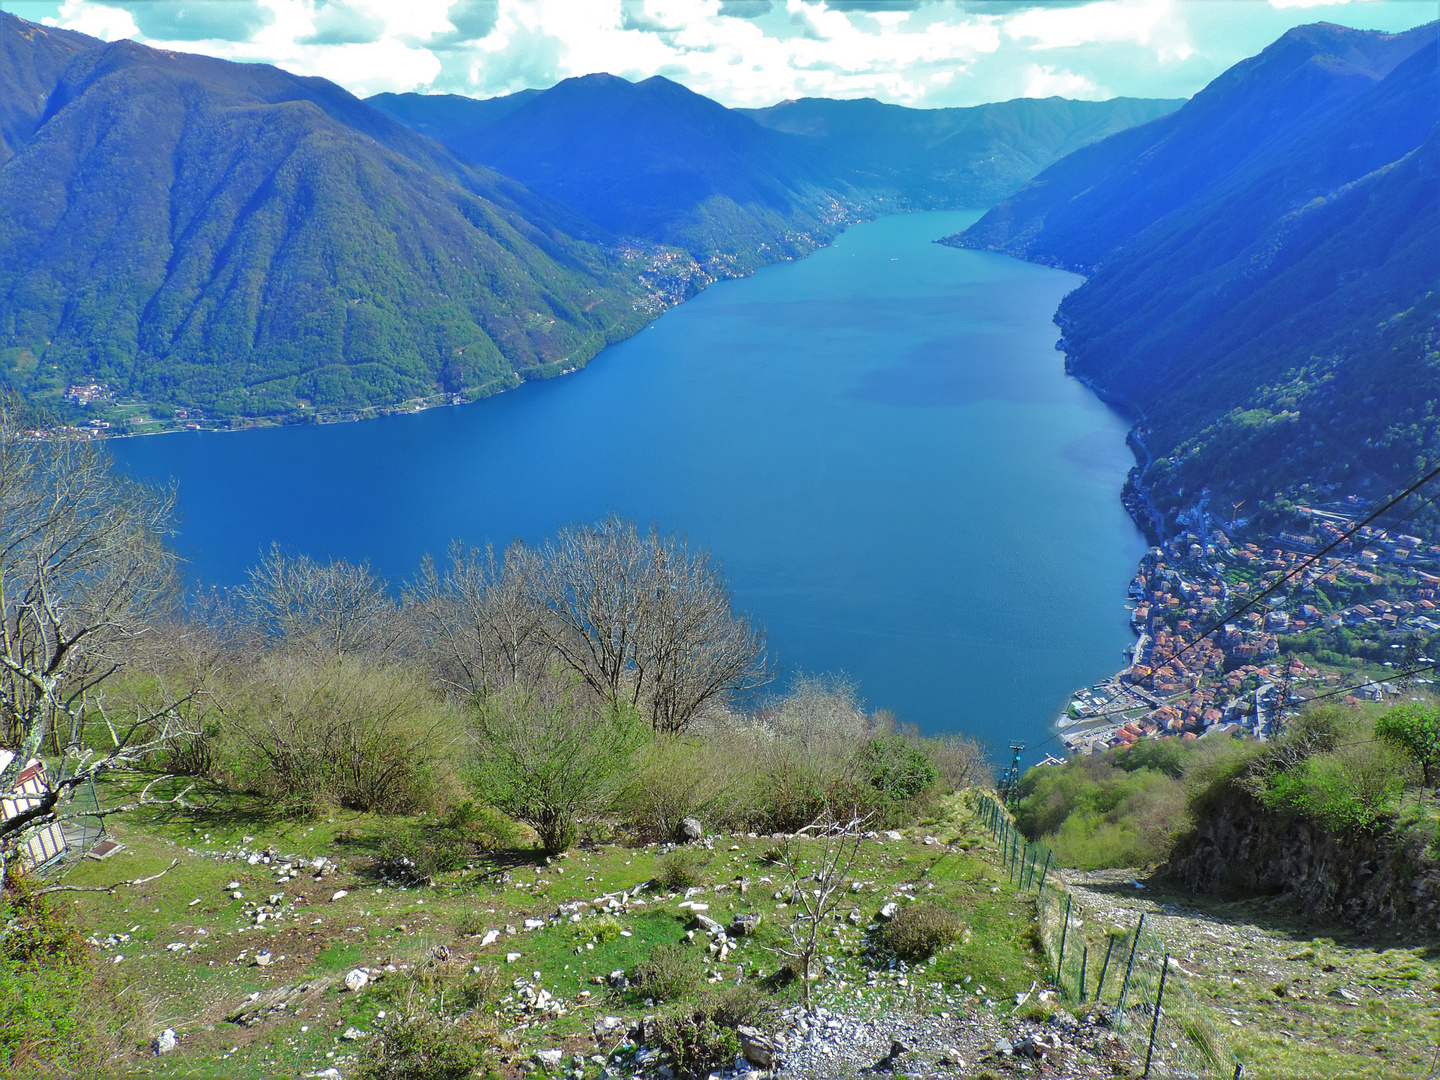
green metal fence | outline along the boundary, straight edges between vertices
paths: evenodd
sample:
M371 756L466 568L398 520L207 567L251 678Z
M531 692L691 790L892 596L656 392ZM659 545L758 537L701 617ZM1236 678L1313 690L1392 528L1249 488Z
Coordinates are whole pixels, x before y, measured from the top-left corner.
M1133 928L1117 926L1090 910L1066 887L1054 867L1053 854L1046 845L1026 842L1002 804L988 795L977 800L977 815L996 843L998 858L1015 887L1035 893L1039 934L1058 991L1071 1005L1096 1005L1104 1011L1131 1053L1145 1062L1144 1077L1234 1080L1244 1072L1208 1013L1183 981L1183 967L1173 960L1165 943L1139 915Z

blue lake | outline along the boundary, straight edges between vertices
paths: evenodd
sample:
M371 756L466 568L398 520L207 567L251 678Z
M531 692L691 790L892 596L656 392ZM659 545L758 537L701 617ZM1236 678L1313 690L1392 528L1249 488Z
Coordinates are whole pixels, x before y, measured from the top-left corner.
M361 423L114 440L111 450L132 473L177 482L183 517L177 543L200 581L235 584L271 541L313 556L366 560L394 581L410 576L426 551L440 558L452 537L475 543L541 539L558 525L618 511L713 549L734 588L736 604L768 629L772 655L784 669L848 673L868 703L928 730L979 734L999 750L1012 737L1039 744L1071 690L1116 670L1130 642L1123 595L1144 543L1118 501L1130 457L1123 422L1064 371L1051 314L1079 277L994 254L951 249L931 242L974 221L970 212L891 216L853 229L815 256L712 287L574 374L467 406Z

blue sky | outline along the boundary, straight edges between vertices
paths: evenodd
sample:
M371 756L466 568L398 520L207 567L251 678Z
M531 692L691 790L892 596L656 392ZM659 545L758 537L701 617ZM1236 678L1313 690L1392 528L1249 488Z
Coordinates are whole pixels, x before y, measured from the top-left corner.
M1394 32L1437 18L1436 0L942 0L66 0L0 0L0 8L29 19L112 39L129 37L149 44L239 60L271 62L301 74L326 76L362 96L381 91L453 92L483 97L552 84L569 76L604 70L633 79L663 74L731 106L756 106L798 96L866 97L917 107L963 106L1016 97L1060 95L1094 100L1117 96L1186 97L1293 26L1319 21Z

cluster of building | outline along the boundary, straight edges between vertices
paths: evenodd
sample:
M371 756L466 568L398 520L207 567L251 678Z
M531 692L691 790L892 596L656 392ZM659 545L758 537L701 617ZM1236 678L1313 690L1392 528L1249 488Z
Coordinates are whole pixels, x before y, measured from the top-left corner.
M65 395L66 400L83 407L89 406L93 402L102 402L111 400L114 396L108 384L100 383L89 383L87 384L74 384L69 387Z
M1131 666L1106 681L1076 693L1059 725L1062 739L1073 753L1129 744L1146 737L1273 736L1286 713L1322 693L1349 701L1378 700L1401 693L1402 681L1362 678L1345 694L1346 674L1285 654L1281 637L1327 627L1357 628L1370 640L1401 642L1440 631L1440 577L1420 568L1440 559L1440 548L1412 535L1364 526L1346 539L1355 522L1343 512L1303 508L1312 525L1307 532L1282 532L1271 545L1232 541L1222 529L1206 528L1203 514L1197 516L1198 530L1172 539L1147 553L1131 586L1132 625L1137 635ZM1289 575L1286 587L1227 620L1273 583Z

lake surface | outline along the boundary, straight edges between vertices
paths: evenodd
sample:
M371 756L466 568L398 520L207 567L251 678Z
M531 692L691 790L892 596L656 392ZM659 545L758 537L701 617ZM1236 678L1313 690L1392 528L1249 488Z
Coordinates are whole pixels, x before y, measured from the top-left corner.
M1144 542L1120 506L1119 490L1130 463L1124 423L1064 371L1051 314L1079 277L994 254L955 250L931 242L974 221L971 212L892 216L853 228L814 257L713 286L575 374L465 406L352 424L114 440L111 451L134 474L177 481L183 517L178 545L201 581L234 584L272 541L319 558L366 559L394 581L410 576L425 552L441 557L453 536L475 543L541 539L561 524L617 511L712 548L730 579L738 606L768 629L773 657L787 670L848 673L868 703L928 730L978 733L1000 751L1011 737L1038 744L1071 690L1118 669L1131 638L1122 603Z

